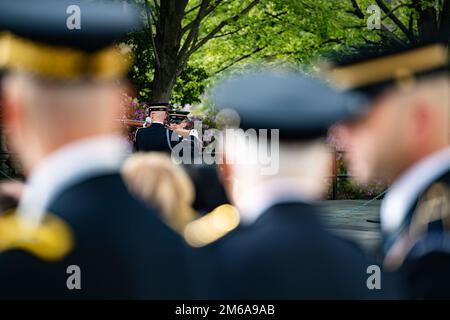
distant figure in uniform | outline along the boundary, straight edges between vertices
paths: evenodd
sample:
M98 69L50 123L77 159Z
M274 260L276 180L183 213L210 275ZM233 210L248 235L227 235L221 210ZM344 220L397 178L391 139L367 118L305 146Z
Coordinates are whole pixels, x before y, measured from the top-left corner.
M360 113L359 98L339 94L321 83L294 72L280 72L260 71L225 81L214 91L215 106L230 108L242 130L228 128L224 133L219 150L224 156L222 168L227 190L233 203L240 215L240 226L224 237L208 245L208 241L216 240L214 233L200 225L188 228L187 241L195 246L207 245L201 249L193 250L194 262L197 278L196 294L200 297L210 297L230 299L322 299L369 298L383 295L367 287L367 268L370 264L358 247L325 231L318 216L318 210L312 203L324 195L327 187L326 181L331 169L331 153L321 138L333 122L353 117ZM229 208L224 207L222 216L220 210L212 213L215 217L211 223L217 229L217 234L232 225L235 219ZM209 223L206 215L202 219Z
M174 123L170 124L169 119L169 114L168 103L152 103L148 110L150 111L151 125L145 128L139 128L136 133L134 144L134 150L138 152L143 152L154 151L165 152L171 154L175 157L182 157L186 154L188 161L192 162L190 155L193 153L198 143L198 133L194 130L188 130L184 128L185 122L183 126Z
M170 157L165 154L154 152L148 153L139 153L129 157L125 163L122 171L125 180L132 193L141 199L150 206L156 207L162 215L163 220L177 232L182 234L185 225L196 217L196 214L192 207L195 195L194 187L190 178L184 170L182 166L178 166L171 161Z
M176 129L180 128L185 129L189 125L188 116L190 112L189 111L172 109L170 110L169 111L169 126L174 129Z
M26 0L17 2L6 1L0 2L0 29L5 30L0 36L0 68L7 70L2 83L2 100L4 125L7 129L9 142L18 156L27 176L26 186L15 215L0 217L0 298L63 299L129 299L180 298L187 297L185 251L181 239L160 220L157 214L131 195L120 175L120 167L128 152L123 142L116 119L120 113L122 85L120 80L127 72L130 61L124 58L113 42L140 25L139 11L129 4L126 11L121 4L103 4L98 1L56 0ZM80 29L69 29L67 8L74 5L80 6L81 14Z
M138 129L135 136L134 147L135 151L161 151L170 152L175 144L179 142L180 138L172 133L166 126L168 118L168 103L152 103L148 108L150 122L150 126ZM178 139L172 141L172 135Z
M347 55L335 60L329 76L342 89L363 93L370 99L370 111L358 120L343 124L338 131L346 150L347 161L358 182L366 183L375 178L385 178L391 185L382 203L381 212L381 225L384 236L385 266L392 270L398 270L409 290L410 298L450 298L450 117L450 93L449 54L446 46L438 43L430 43L425 45L402 48L391 47L363 48L352 55Z
M180 136L186 135L186 133L189 133L188 137L184 139L180 142L179 148L182 149L182 153L178 151L179 157L182 161L181 162L185 164L202 164L202 142L200 141L198 131L193 127L193 123L188 119L189 111L173 109L169 111L169 128L173 131L179 133ZM181 158L186 155L185 159ZM187 156L190 155L190 158Z

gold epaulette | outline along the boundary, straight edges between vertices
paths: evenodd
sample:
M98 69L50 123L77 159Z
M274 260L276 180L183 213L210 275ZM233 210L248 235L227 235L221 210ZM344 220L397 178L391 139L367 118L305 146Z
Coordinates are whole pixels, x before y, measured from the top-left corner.
M15 212L15 210L11 210L0 216L0 254L5 251L19 249L34 255L39 258L46 261L57 261L63 259L72 249L74 244L72 231L68 224L55 215L47 214L41 223L37 226L32 226L22 217Z
M211 212L202 217L195 220L186 225L184 232L184 238L188 244L194 247L201 247L212 243L223 237L234 229L239 225L240 217L236 208L229 204L225 204L216 208Z

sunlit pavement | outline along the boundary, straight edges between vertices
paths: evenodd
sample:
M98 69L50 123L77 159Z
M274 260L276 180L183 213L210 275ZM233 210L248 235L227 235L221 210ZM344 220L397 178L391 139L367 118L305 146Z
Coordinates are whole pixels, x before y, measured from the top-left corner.
M371 251L375 249L381 240L380 229L380 224L375 222L379 220L379 209L381 201L377 200L371 202L367 204L367 200L331 200L318 203L322 208L322 218L324 223L329 230L356 242L365 249Z

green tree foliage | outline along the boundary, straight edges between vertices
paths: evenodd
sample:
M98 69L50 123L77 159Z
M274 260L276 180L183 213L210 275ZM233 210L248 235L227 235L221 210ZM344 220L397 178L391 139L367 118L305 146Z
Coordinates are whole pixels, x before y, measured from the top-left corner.
M153 101L152 88L154 79L155 57L152 49L148 42L149 41L147 31L143 30L133 34L130 40L132 44L135 60L134 65L129 75L131 81L137 90L136 94L139 101ZM199 64L188 63L176 80L173 90L172 97L172 102L179 105L190 104L200 102L200 98L206 85L206 81L210 76L203 67Z
M174 103L185 104L198 102L204 89L219 75L252 63L281 64L296 67L308 68L313 60L332 50L350 49L361 45L394 42L399 44L418 43L432 36L439 36L447 41L450 37L450 0L243 0L136 0L142 4L148 4L142 15L147 25L146 30L132 35L129 42L133 43L137 61L129 77L138 89L139 99L149 100L170 95ZM165 76L158 75L155 79L155 70L166 70ZM173 41L170 47L160 44L164 39ZM171 16L162 19L162 11ZM164 77L174 77L173 83ZM168 36L175 32L179 37ZM378 22L378 27L370 27Z
M224 37L212 40L193 57L196 62L201 63L212 74L217 74L229 68L247 64L255 61L267 63L275 61L279 63L287 62L305 66L325 52L335 50L350 49L361 45L394 42L401 44L418 43L433 36L449 39L450 31L450 1L442 1L430 0L426 1L338 0L334 1L320 0L277 0L262 3L245 18L226 28L223 33ZM379 28L370 29L367 22L374 22L379 13ZM428 31L419 32L428 28Z

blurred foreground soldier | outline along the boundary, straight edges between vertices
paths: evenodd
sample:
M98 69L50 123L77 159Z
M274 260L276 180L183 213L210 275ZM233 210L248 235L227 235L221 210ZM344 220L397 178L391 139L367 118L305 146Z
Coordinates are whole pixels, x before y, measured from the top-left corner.
M198 147L198 133L194 130L188 130L184 128L186 124L185 120L187 116L180 111L172 114L169 119L169 114L168 103L152 103L149 108L151 121L151 125L146 128L140 128L136 133L134 144L135 151L145 152L150 151L160 151L168 153L177 158L182 157L186 155L187 160L183 163L192 163L191 156ZM170 118L178 123L173 122L168 124Z
M295 73L275 73L264 71L229 80L219 86L215 94L216 105L220 108L232 108L243 130L226 129L220 149L224 154L223 174L227 183L226 188L240 215L240 226L226 236L196 253L210 255L215 264L202 263L197 270L206 277L210 275L213 280L198 281L200 297L217 293L218 298L237 299L273 299L370 298L375 292L368 289L366 282L368 262L356 246L325 231L320 223L317 209L311 203L324 195L327 187L326 178L330 175L331 163L331 153L320 138L325 134L329 125L336 121L349 118L358 114L359 99L354 100L351 96L341 95L322 84ZM229 207L212 213L213 220L203 216L199 222L187 225L186 238L192 246L201 246L215 240L216 234L229 228L237 219ZM207 231L201 223L202 220L211 227Z
M184 276L184 253L181 239L159 220L155 214L130 195L120 175L120 166L127 152L121 140L116 120L120 112L122 86L120 80L127 71L129 64L113 44L114 40L138 26L138 11L129 5L125 12L122 5L104 4L94 1L31 0L0 2L0 67L8 71L2 84L5 128L11 145L20 159L27 176L27 183L16 214L3 217L0 221L0 298L89 298L172 298L185 297ZM77 5L81 11L81 29L71 30L66 24L68 8Z
M365 48L356 54L341 58L329 75L342 89L364 92L371 100L369 113L356 121L347 123L341 127L340 134L345 146L351 171L360 182L366 183L375 178L384 178L392 185L383 201L381 209L381 224L384 235L385 266L394 270L399 269L409 289L412 298L450 298L450 194L450 79L448 69L448 49L442 44L430 44L419 47L403 48Z

